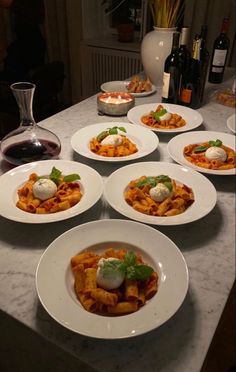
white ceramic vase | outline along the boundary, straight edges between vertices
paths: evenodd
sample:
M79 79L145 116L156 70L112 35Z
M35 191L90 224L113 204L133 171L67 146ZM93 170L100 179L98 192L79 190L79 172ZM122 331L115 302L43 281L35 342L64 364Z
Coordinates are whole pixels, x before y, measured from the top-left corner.
M141 45L141 58L145 73L150 79L153 84L159 87L163 85L163 79L164 65L166 57L171 53L173 34L176 30L176 28L164 28L154 27L154 30L146 34L143 39Z

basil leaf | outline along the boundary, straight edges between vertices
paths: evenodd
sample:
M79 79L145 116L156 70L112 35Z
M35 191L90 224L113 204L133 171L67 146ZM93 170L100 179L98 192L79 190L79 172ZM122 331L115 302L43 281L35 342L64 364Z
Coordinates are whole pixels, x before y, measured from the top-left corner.
M62 172L55 167L53 167L50 175L49 176L49 177L54 183L58 184L59 180L60 177Z
M118 127L119 130L126 133L126 129L123 127Z
M114 128L109 128L109 134L112 134L110 135L114 134L118 134L118 130L117 127L112 127Z
M145 280L149 278L153 272L153 269L149 266L141 264L139 265L132 266L127 268L127 278L131 280L141 280L141 281Z
M127 266L126 274L126 278L131 280L135 280L136 279L135 274L135 270L134 266L129 266L128 268Z
M158 113L156 112L155 111L152 115L155 120L159 122L160 121L160 117Z
M55 167L53 167L51 172L50 175L50 179L52 177L59 178L62 172Z
M218 139L215 141L215 145L213 146L220 147L222 145L222 141Z
M166 182L171 182L171 180L169 176L164 175L160 175L154 178L156 178L156 183L163 182L163 183Z
M213 147L220 147L222 145L222 141L218 139L215 141L209 141L210 146Z
M202 152L206 151L208 147L204 146L199 146L195 148L194 151L195 153Z
M143 179L145 180L138 181L135 186L139 188L145 186L147 183L147 179Z
M69 174L71 175L64 176L63 181L68 182L72 182L76 180L79 180L80 178L81 177L77 174Z
M152 185L150 186L155 187L157 183L156 178L154 177L148 177L136 183L136 187L141 187L146 185L147 184Z
M142 187L148 184L153 187L155 187L159 182L166 183L164 182L171 183L171 180L169 176L164 175L160 175L156 177L150 177L152 176L147 177L143 180L139 181L136 183L136 187Z
M163 182L163 183L169 190L171 192L173 188L173 186L171 182Z
M134 252L130 251L131 252L126 253L124 259L124 261L125 265L129 267L130 266L132 266L136 264L136 256Z
M105 261L103 269L104 276L112 276L116 274L117 272L121 272L125 274L126 270L126 266L123 261L116 259L118 260L106 261Z
M99 142L101 142L107 135L108 137L109 132L108 134L108 131L105 131L101 132L99 135L98 133L97 140Z
M160 121L160 117L161 117L168 112L167 111L166 109L161 109L161 110L157 112L153 112L152 115L156 121Z
M157 112L159 116L162 116L167 113L167 110L165 109L161 109L161 110Z
M153 187L155 187L157 183L156 178L157 177L147 177L147 183Z

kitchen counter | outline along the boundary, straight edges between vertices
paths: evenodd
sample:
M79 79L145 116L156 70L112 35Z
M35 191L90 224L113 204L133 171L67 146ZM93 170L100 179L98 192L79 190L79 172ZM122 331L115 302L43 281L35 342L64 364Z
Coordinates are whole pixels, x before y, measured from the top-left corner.
M36 293L35 280L35 272L40 257L49 244L57 237L69 229L85 222L107 218L125 218L107 205L103 199L83 214L61 222L38 225L30 225L16 222L0 217L0 323L7 317L14 344L14 327L21 325L21 340L19 346L26 359L34 346L24 342L29 331L35 337L47 340L47 352L57 346L62 358L64 354L68 360L78 361L81 371L113 372L118 371L127 372L156 371L175 372L196 372L200 370L230 291L235 275L235 176L225 176L205 175L213 184L217 191L217 204L211 213L200 220L181 226L159 226L155 227L174 241L183 253L189 269L190 281L188 293L181 307L173 317L159 328L141 336L123 340L102 340L85 337L65 329L49 316L40 303ZM128 122L126 117L119 118L103 116L98 116L96 106L96 95L45 120L39 124L58 134L62 143L61 159L68 159L84 163L94 168L105 178L122 165L89 160L75 153L70 145L70 138L78 129L95 123L109 121ZM231 133L226 125L226 119L234 113L234 109L218 104L210 99L211 92L223 86L232 87L232 77L227 78L220 87L209 83L206 88L206 104L198 110L202 114L204 121L198 130L210 130ZM164 161L173 162L167 153L166 146L173 135L159 134L160 145L157 150L139 161ZM147 97L136 98L136 105L160 101L160 89L155 94ZM1 355L14 359L10 350L1 350ZM2 160L0 170L1 174L10 168ZM55 368L47 370L60 371Z

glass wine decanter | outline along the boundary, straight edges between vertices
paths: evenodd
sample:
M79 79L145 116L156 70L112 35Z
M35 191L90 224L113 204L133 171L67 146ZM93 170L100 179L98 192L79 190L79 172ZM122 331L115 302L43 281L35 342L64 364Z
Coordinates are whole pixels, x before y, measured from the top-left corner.
M19 82L11 85L10 87L16 99L20 114L20 126L16 129L12 131L3 138L0 147L4 159L10 163L15 165L19 165L34 161L45 160L55 158L58 156L61 150L61 144L59 138L52 132L37 125L33 117L32 105L34 92L36 87L35 84L27 82Z

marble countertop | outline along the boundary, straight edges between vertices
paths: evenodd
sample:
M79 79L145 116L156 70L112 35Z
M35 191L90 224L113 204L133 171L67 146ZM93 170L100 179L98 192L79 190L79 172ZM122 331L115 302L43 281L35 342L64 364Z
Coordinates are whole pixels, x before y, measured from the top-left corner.
M106 218L124 218L112 209L102 199L88 211L79 216L61 222L39 225L31 225L19 223L0 217L0 310L6 313L49 341L75 357L80 361L100 372L111 372L116 371L129 372L154 371L196 372L200 370L235 277L235 262L234 258L235 242L235 176L223 176L205 175L214 185L217 191L217 204L209 215L195 222L181 226L162 226L155 227L174 241L181 250L189 267L190 281L188 293L181 307L173 317L160 327L144 335L129 339L112 341L89 338L74 333L64 328L51 318L42 307L37 296L35 284L35 272L40 257L49 244L57 237L68 229L88 221ZM70 145L70 138L78 129L95 123L109 121L128 122L126 117L121 118L98 116L96 108L96 95L47 119L39 124L53 131L60 137L62 144L61 158L81 162L93 167L105 178L121 165L92 161L74 153ZM234 109L219 104L209 99L212 91L220 87L211 84L206 87L206 104L198 110L202 114L204 121L198 130L210 130L230 133L226 125L226 119L234 113ZM139 161L164 161L173 162L166 151L166 145L173 135L159 134L160 144L155 152ZM160 89L153 95L136 99L136 105L145 103L158 102L160 98ZM0 172L4 173L9 167L2 160ZM233 79L225 80L224 86L231 86Z

